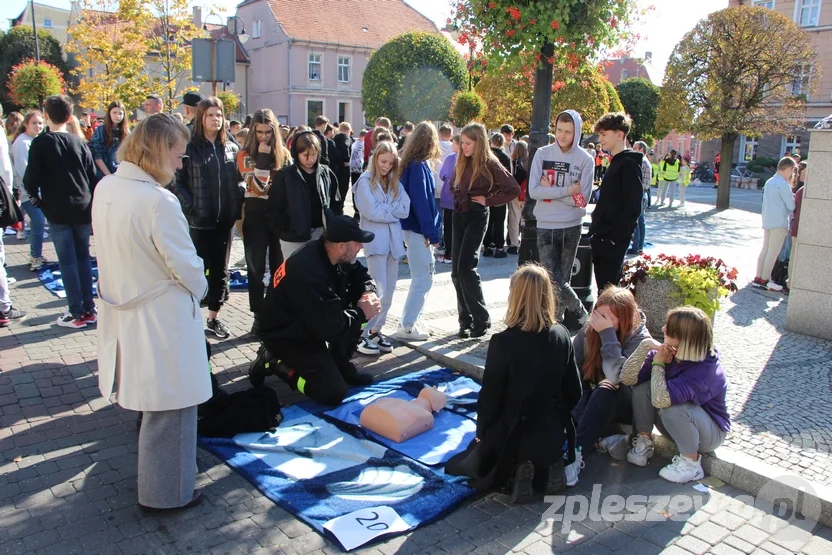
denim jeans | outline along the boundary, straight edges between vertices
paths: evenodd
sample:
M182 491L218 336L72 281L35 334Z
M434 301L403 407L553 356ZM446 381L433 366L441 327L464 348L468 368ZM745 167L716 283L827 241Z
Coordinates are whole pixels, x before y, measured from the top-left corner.
M432 286L435 267L433 252L433 246L425 244L425 237L420 233L403 230L403 237L407 250L408 264L411 275L411 282L403 310L401 324L403 328L408 329L415 324L422 312L428 294Z
M644 248L646 227L645 220L645 212L647 208L649 196L648 192L643 193L642 206L642 211L637 223L633 238L632 245L633 250L638 251L642 251Z
M594 446L601 437L608 435L613 424L617 423L630 425L633 421L632 388L628 386L619 384L617 388L600 385L591 390L585 383L585 388L581 399L573 411L573 415L578 422L576 440L576 445L580 446L585 457L595 452Z
M547 229L537 228L537 242L540 261L549 271L558 292L557 319L561 321L566 310L581 321L587 313L580 299L570 285L573 267L581 236L582 226L579 225L562 229Z
M435 203L439 217L440 226L439 230L439 234L440 242L439 247L442 249L446 249L444 237L444 219L443 210L440 205L440 198L435 198Z
M52 238L57 255L63 283L66 294L69 312L76 318L86 311L94 310L92 270L89 250L91 230L91 224L63 224L51 223Z
M481 285L481 279L477 271L480 249L488 224L488 209L472 201L468 212L453 212L453 244L452 248L453 258L451 274L457 297L459 323L461 328L482 328L491 321L486 307Z
M33 259L42 257L43 234L45 227L45 218L41 210L33 205L30 201L26 201L21 204L21 207L30 219L30 231L29 235L30 255Z

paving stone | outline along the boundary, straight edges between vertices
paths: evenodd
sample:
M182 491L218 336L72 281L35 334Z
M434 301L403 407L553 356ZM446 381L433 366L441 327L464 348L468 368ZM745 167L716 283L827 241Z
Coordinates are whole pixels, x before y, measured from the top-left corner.
M728 511L724 511L711 517L710 521L731 531L735 530L746 524L747 520Z
M770 534L760 529L749 524L747 524L734 531L733 536L751 544L755 546L758 546L765 542L770 536Z
M712 522L709 522L696 527L690 533L690 535L711 545L715 545L722 541L726 536L730 534L730 530L727 529Z
M702 555L708 552L711 547L711 545L706 542L688 535L683 537L676 541L674 545L697 555Z

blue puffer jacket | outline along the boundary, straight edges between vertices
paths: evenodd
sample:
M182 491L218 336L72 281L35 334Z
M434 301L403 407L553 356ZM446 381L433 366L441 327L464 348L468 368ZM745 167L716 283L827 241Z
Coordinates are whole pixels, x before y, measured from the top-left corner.
M104 125L99 125L94 132L89 145L94 160L102 160L111 173L115 173L118 166L116 155L120 142L118 129L113 129L112 145L107 146ZM105 176L96 164L96 171L99 178Z

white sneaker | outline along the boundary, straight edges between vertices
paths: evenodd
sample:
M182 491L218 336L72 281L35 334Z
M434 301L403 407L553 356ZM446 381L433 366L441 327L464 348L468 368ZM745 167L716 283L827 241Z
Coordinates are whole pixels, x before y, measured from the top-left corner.
M767 284L767 290L775 292L779 292L783 291L783 286L780 285L776 283L771 280L769 280Z
M418 319L415 325L421 332L425 333L429 336L433 336L434 332L422 319Z
M26 237L26 232L22 230L18 230L16 234L16 238L19 240L24 240Z
M642 467L647 466L649 459L654 455L654 447L652 439L648 436L637 434L633 440L632 444L633 446L627 454L626 459L631 464Z
M671 482L683 484L704 478L704 472L701 465L701 457L696 461L691 460L681 455L677 455L672 458L672 463L666 466L660 470L659 475L663 478Z
M367 355L379 355L380 351L379 347L370 338L366 336L362 338L357 347L357 351L362 354Z
M575 462L565 466L564 470L566 478L566 486L573 486L578 483L579 475L581 470L585 465L582 458L582 454L580 449L576 449L575 454Z
M598 445L598 453L604 453L608 452L613 459L621 461L626 459L627 454L630 443L626 434L619 434L605 437Z
M430 334L422 330L415 324L413 327L409 328L399 327L395 335L399 339L407 341L426 341L430 338Z
M678 205L680 208L685 206L685 202L682 202Z
M30 257L29 262L30 267L30 271L37 271L43 268L45 262L43 257Z

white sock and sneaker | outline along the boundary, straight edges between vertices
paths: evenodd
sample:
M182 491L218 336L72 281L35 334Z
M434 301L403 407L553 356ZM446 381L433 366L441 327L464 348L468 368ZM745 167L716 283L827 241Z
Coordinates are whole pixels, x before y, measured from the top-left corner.
M660 470L659 476L671 482L682 484L701 479L705 477L701 462L701 456L695 461L681 455L675 455L671 463ZM655 451L652 439L648 436L638 434L633 440L633 447L627 454L627 461L632 464L645 467Z
M564 470L566 478L566 486L573 486L578 483L579 475L581 470L586 465L583 461L581 450L579 446L575 451L575 462L565 466Z
M400 325L394 337L407 341L427 341L430 337L432 332L428 327L423 324L416 322L412 327L406 328Z

